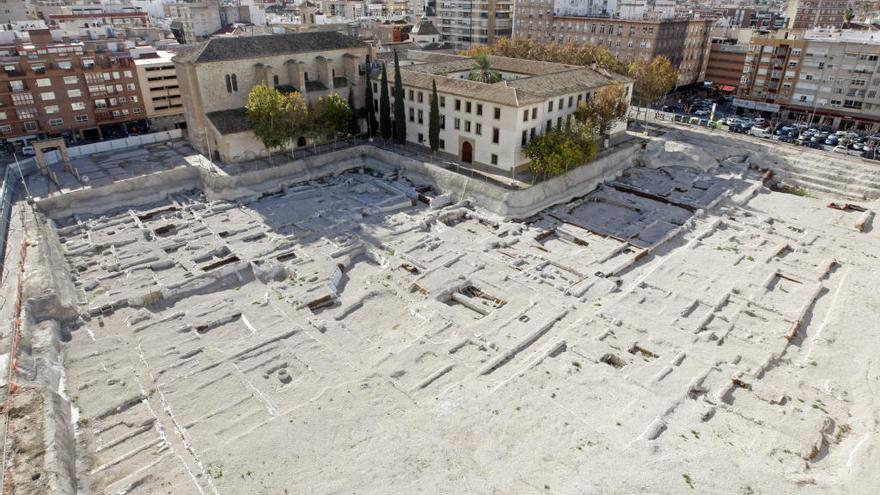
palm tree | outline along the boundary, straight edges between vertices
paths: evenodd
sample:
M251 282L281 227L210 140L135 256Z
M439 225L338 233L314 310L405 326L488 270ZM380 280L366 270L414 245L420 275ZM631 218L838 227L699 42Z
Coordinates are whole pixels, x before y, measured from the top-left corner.
M480 55L475 58L475 62L468 76L469 80L491 84L496 83L502 80L502 76L499 72L492 69L489 59L486 55Z

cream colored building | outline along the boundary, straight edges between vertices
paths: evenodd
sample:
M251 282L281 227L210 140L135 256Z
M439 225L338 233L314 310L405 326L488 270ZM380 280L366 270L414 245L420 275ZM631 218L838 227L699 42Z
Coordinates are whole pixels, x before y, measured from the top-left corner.
M175 67L172 59L175 54L167 51L155 51L135 60L136 72L143 98L145 114L150 121L152 130L163 130L175 128L185 121L182 100Z
M337 92L344 99L352 89L357 106L363 106L365 64L374 61L374 49L356 38L332 31L240 37L212 38L191 52L174 58L191 145L203 153L229 163L264 156L267 152L250 129L245 118L245 108L250 90L257 84L264 83L282 90L301 92L310 104L322 96ZM296 138L291 145L302 145L304 141Z
M208 0L180 1L173 3L165 3L165 17L172 19L171 30L182 44L190 44L202 40L222 27L221 10L219 0Z
M632 83L629 79L583 67L495 56L488 57L493 68L502 74L503 80L492 85L467 79L475 60L467 57L410 50L401 62L401 75L405 92L407 140L428 147L428 129L432 83L436 81L441 116L440 151L455 155L461 161L474 162L495 168L504 173L512 173L526 168L529 161L522 151L527 144L550 129L563 125L571 119L579 103L589 99L601 88L620 80L626 85L628 99L632 92ZM625 130L625 122L620 122L610 131L614 134ZM378 109L378 83L376 83L374 106Z

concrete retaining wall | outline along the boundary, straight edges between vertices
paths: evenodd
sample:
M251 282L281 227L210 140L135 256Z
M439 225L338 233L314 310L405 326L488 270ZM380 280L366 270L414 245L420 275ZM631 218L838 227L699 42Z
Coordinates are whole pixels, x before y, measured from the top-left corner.
M506 218L522 219L535 214L549 206L583 196L597 187L602 181L617 177L624 170L633 165L641 153L640 145L636 143L616 150L585 166L526 189L512 190L431 164L368 145L359 146L294 161L283 165L246 172L236 175L205 174L203 188L208 198L231 200L254 195L292 183L301 182L365 166L375 169L391 171L397 170L419 184L429 184L452 196L453 202L467 199L477 205Z
M109 140L78 146L68 148L68 152L71 158L77 158L83 156L88 156L97 153L119 150L182 138L182 129L175 129L154 133L139 135L113 140ZM48 164L58 163L61 159L60 151L54 150L44 154L46 160Z

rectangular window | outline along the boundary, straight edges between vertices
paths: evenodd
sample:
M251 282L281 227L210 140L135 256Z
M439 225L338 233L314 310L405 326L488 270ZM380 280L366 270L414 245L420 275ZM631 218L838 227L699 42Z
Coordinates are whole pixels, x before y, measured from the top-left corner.
M40 87L46 87L51 85L51 80L48 78L39 78L41 79L37 79L37 86Z
M439 141L439 149L445 149L445 140L441 139Z
M41 99L44 101L48 101L55 100L55 96L54 92L45 92L41 93Z
M493 128L493 132L492 143L498 144L500 139L500 132L498 128Z
M466 113L471 113L472 107L472 105L470 101L466 101L465 104L465 109Z
M3 134L11 133L12 131L12 126L10 125L3 125L1 126L0 127L0 132L5 133Z
M570 109L573 105L573 101L574 101L572 96L569 96L568 101L568 106Z
M552 112L553 110L553 100L552 100L548 102L548 112Z
M501 114L501 110L499 107L495 107L494 110L494 119L500 119Z
M483 113L483 105L478 103L476 106L476 114L478 115L482 115Z
M39 127L37 122L33 121L28 121L30 122L25 122L25 130L28 131L34 131L38 130Z
M418 133L418 141L419 143L423 143L424 141L424 137L422 133Z
M526 130L523 130L521 136L521 146L525 147L527 143L528 135L528 134Z
M134 108L133 109L133 113L136 114L140 114L142 110L140 107L136 107Z
M454 128L455 130L459 130L460 128L460 120L459 118L455 118L454 121Z
M80 111L85 110L85 104L82 102L75 102L71 103L71 109L74 111Z
M415 118L415 113L413 108L410 108L409 111L409 120L410 122L414 122Z
M78 82L78 77L76 76L65 76L63 80L66 85L77 84Z
M88 122L89 118L88 119L88 115L76 115L75 117L75 121L80 123L84 122Z
M535 107L532 109L532 113L531 117L533 120L537 118L537 107Z
M423 101L423 94L420 90L417 95L417 101L420 103L424 102Z
M59 118L53 118L55 119L50 119L48 122L51 127L59 127L63 125L63 119Z
M5 120L7 119L7 115L5 111L4 112L0 112L0 120Z
M491 154L491 164L493 165L497 165L498 163L498 155L496 154Z
M420 109L419 111L418 109L417 120L419 124L423 124L423 110Z
M527 122L528 121L528 117L529 113L528 109L527 109L523 111L523 122Z
M440 123L439 127L441 130L445 130L445 115L440 115Z
M461 107L461 100L457 99L455 101L455 111L460 111Z
M471 122L469 121L465 121L465 132L470 132L471 130Z
M476 123L475 128L475 134L480 135L482 134L482 126L480 123Z
M546 122L545 126L545 130L548 131L552 129L552 120L548 119Z
M537 129L533 128L531 129L530 130L530 139L534 139L535 138L536 130Z
M57 105L48 105L50 106L45 106L44 109L46 114L51 114L58 113L59 111L59 106Z
M82 93L80 89L72 89L67 91L68 97L71 98L78 98L82 96Z
M444 108L445 108L445 96L439 96L439 107Z
M71 70L72 68L72 62L70 61L58 61L57 64L60 69L65 70Z
M413 90L409 90L409 100L412 101L414 100L414 92Z

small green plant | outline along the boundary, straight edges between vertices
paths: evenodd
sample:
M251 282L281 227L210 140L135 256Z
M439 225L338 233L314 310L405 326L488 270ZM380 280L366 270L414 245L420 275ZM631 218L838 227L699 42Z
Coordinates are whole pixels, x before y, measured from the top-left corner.
M688 485L691 489L695 489L694 484L689 474L685 473L682 476L684 480Z

